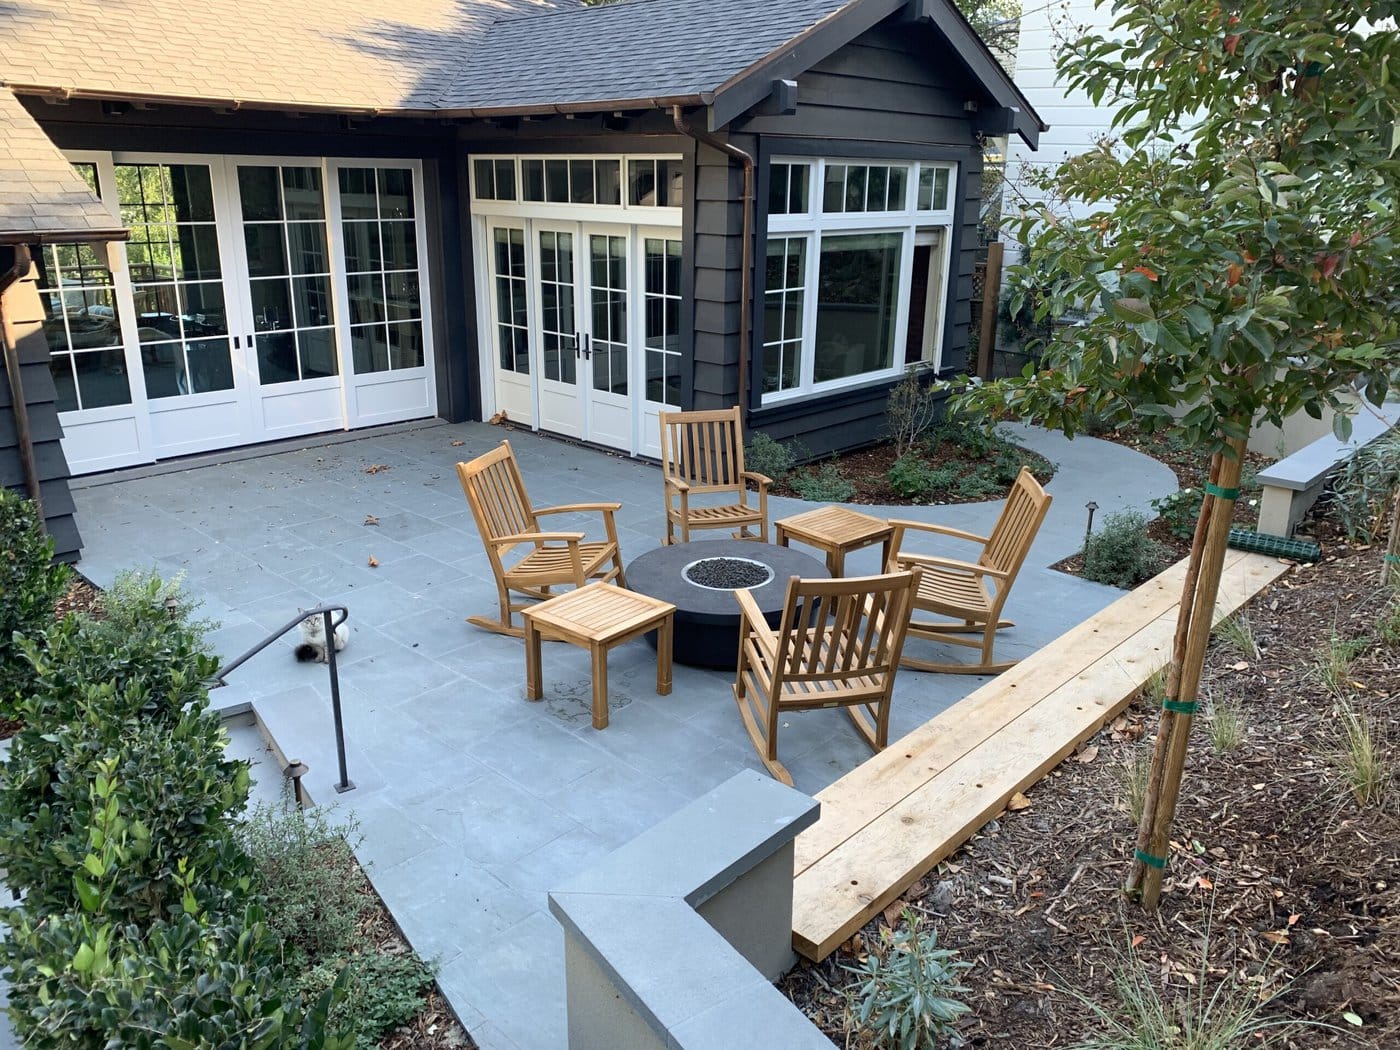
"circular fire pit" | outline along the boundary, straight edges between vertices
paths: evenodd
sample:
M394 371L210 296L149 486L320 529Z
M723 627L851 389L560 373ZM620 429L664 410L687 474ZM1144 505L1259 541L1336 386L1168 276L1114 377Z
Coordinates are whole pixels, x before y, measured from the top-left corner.
M672 603L676 608L672 659L691 666L733 669L737 662L740 612L733 590L747 587L771 626L776 626L783 607L788 580L794 576L826 579L831 575L821 561L789 548L749 541L723 540L664 546L634 559L625 569L629 589ZM648 636L650 643L656 645L655 633Z

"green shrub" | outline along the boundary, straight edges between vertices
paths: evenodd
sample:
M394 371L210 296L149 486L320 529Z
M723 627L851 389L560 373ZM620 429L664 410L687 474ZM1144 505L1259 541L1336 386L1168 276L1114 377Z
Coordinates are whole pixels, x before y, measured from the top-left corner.
M52 623L56 603L66 590L70 576L67 566L53 564L53 543L47 536L33 503L0 485L0 717L14 717L16 700L28 689L31 671L14 639L16 634L32 639L40 636Z
M787 445L772 438L765 433L757 431L752 433L750 440L745 446L744 461L746 469L768 476L776 485L782 483L792 471L797 458L793 449Z
M860 1000L855 1019L873 1038L876 1046L915 1050L934 1046L953 1033L956 1020L971 1009L956 996L968 995L969 989L958 983L960 974L972 965L958 960L955 950L937 948L937 930L923 927L921 918L905 909L900 930L884 935L879 950L871 950L863 964L843 967L860 981L856 994Z
M1136 511L1124 511L1106 516L1099 530L1089 540L1084 552L1083 576L1087 579L1125 589L1133 587L1161 571L1166 559L1164 549L1147 535L1147 519Z
M888 393L886 415L890 436L895 446L896 455L901 457L911 452L938 418L939 409L944 399L944 392L937 387L924 385L917 372L911 371Z
M1153 501L1151 507L1163 521L1173 536L1186 541L1191 541L1194 537L1196 526L1204 500L1204 489L1190 487Z
M969 501L985 500L1004 495L1006 486L993 470L984 465L976 469L961 474L957 480L955 492L961 499Z
M116 1046L128 1050L252 1050L349 1050L355 1042L332 1016L345 995L346 981L322 989L306 1010L294 983L276 960L275 946L255 905L234 921L211 925L184 913L142 927L116 928L88 914L68 912L39 917L26 909L0 945L11 987L9 1013L17 1033L29 1050L98 1050Z
M934 486L935 472L920 455L912 451L898 457L887 473L887 479L892 489L902 497L910 499L924 499L935 491Z
M412 952L400 954L375 949L352 957L343 964L328 963L315 967L307 973L302 983L303 990L310 996L320 996L338 980L344 983L345 995L332 1013L331 1020L337 1029L355 1034L355 1050L374 1050L384 1035L412 1020L422 1010L424 996L434 980L435 969Z
M81 871L95 812L107 800L94 798L90 789L101 770L109 778L132 838L110 905L113 922L139 922L159 917L171 903L179 866L211 876L207 892L217 895L248 872L234 841L232 817L247 803L248 766L225 758L222 720L210 709L204 684L217 667L203 639L203 629L178 608L173 615L158 598L166 585L151 578L134 591L120 589L104 597L105 619L74 615L50 628L41 643L28 639L22 645L33 670L33 690L17 707L24 726L15 736L0 785L0 855L6 858L9 887L25 892L28 905L60 912L78 904L76 878Z
M1386 510L1390 499L1400 484L1400 431L1392 430L1361 449L1347 461L1331 483L1327 506L1331 514L1339 523L1350 538L1370 543L1383 537L1387 526Z
M366 880L353 860L352 840L358 829L353 820L335 824L322 809L304 810L291 804L255 808L246 820L239 836L255 868L255 883L269 910L268 923L286 949L290 968L303 970L308 959L347 952L355 942L357 927L367 907Z
M855 486L842 475L834 463L827 463L817 470L806 470L794 476L791 483L793 489L801 499L814 502L843 503L853 498L856 492Z

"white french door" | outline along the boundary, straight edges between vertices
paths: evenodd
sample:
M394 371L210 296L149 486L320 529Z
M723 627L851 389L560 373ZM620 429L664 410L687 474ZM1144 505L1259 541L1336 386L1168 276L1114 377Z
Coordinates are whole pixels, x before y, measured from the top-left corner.
M630 452L659 456L657 412L679 405L679 309L680 241L676 230L650 230L636 226L537 219L501 219L485 224L484 304L489 308L494 407L514 421Z
M44 258L40 274L67 458L76 474L254 442L428 416L436 412L430 333L424 315L427 285L421 170L416 162L113 153L74 154L73 163L132 234L111 271L87 249L53 247Z

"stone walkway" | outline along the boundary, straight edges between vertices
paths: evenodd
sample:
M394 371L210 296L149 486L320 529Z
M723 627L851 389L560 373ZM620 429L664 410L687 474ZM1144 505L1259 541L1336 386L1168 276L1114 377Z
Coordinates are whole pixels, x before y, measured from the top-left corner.
M532 496L541 505L603 499L621 501L620 540L626 560L657 546L663 530L660 472L654 466L484 424L438 424L276 455L127 480L100 479L75 491L85 548L81 570L99 586L134 565L185 574L188 588L220 626L211 640L229 658L316 601L341 600L351 609L351 641L342 655L341 676L353 792L338 796L326 670L294 662L288 640L242 667L214 700L229 708L250 704L285 754L309 762L312 796L354 811L364 836L358 855L415 949L439 963L441 989L483 1048L556 1048L564 1045L562 935L546 909L545 892L742 768L760 769L729 694L729 675L677 666L672 696L654 696L654 653L642 642L618 648L610 658L612 725L601 733L590 728L587 654L567 645L545 647L543 703L526 703L521 643L470 628L462 617L495 610L494 583L452 467L510 437ZM1007 611L1020 624L998 644L999 654L1028 654L1113 600L1119 593L1045 568L1081 547L1087 500L1097 501L1100 515L1125 506L1141 508L1178 487L1169 469L1119 445L1020 429L1013 436L1061 466L1049 489L1056 499ZM840 711L815 711L792 718L780 737L781 754L800 789L814 793L869 756ZM896 739L969 693L983 678L905 672L896 686L891 732ZM996 503L888 511L979 531L991 528ZM877 571L877 548L850 557L848 573ZM774 519L811 505L775 498ZM588 527L557 518L553 528Z

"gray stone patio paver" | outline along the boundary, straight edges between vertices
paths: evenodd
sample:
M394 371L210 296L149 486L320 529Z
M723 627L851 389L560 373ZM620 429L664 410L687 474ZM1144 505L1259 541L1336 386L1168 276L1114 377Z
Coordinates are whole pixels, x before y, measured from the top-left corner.
M627 561L658 545L662 532L660 472L653 466L479 424L440 425L172 473L92 484L74 491L86 546L81 571L105 587L120 569L139 566L186 572L189 590L205 603L204 614L227 622L211 639L225 658L316 601L337 598L351 607L351 640L340 664L352 792L338 796L326 668L292 660L290 638L240 668L214 697L221 706L252 703L282 749L313 767L306 783L318 801L335 803L362 823L358 854L414 946L440 960L443 993L486 1050L554 1048L564 1045L562 935L546 909L545 892L739 770L759 766L733 705L727 674L677 666L671 696L654 695L655 654L639 642L610 654L611 726L600 734L590 726L587 655L569 645L549 645L544 652L545 701L524 702L520 641L474 630L462 618L495 610L495 586L452 467L510 437L536 502L620 501L619 534ZM1086 500L1095 499L1102 514L1126 505L1141 509L1177 487L1170 470L1120 446L1022 428L1016 438L1061 465L1050 486L1055 502L1008 605L1019 626L998 642L999 652L1023 656L1109 603L1118 593L1045 568L1082 545ZM838 710L794 715L779 737L782 754L800 789L815 793L870 754ZM985 678L904 672L896 686L891 733L896 739L976 688ZM989 529L1000 504L871 510L982 531ZM867 549L847 561L851 573L879 571L877 551ZM920 547L957 556L970 553L953 541L918 539ZM808 506L776 497L770 509L774 519ZM598 531L596 514L577 523Z

